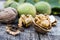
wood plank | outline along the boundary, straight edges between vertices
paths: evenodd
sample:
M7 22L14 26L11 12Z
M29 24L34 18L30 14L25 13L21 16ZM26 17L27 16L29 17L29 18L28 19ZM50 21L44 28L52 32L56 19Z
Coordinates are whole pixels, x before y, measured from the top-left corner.
M45 35L41 34L40 35L40 40L50 40L49 36L46 34Z
M20 39L23 40L39 40L38 35L35 31L33 27L32 26L29 28L25 28L24 32L22 34L21 32Z
M20 36L20 40L39 40L37 34L35 33L22 33Z
M60 40L60 35L49 35L48 38L49 36L50 40Z

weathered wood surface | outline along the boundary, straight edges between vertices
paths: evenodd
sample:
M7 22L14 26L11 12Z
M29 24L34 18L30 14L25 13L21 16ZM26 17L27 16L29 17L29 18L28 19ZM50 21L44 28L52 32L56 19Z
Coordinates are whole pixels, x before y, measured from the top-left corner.
M1 24L0 22L0 40L60 40L60 17L56 16L56 17L58 21L56 26L52 28L50 32L46 34L43 34L45 35L35 32L35 30L32 26L28 28L24 28L24 32L21 32L19 35L15 36L10 35L6 33L6 25L5 24ZM0 2L0 9L3 9L3 5L4 1L2 2Z
M1 24L0 27L0 37L1 39L0 40L39 40L38 35L34 30L34 28L32 27L26 29L25 28L23 33L22 31L19 35L15 36L10 35L6 33L6 27L5 29L6 25Z

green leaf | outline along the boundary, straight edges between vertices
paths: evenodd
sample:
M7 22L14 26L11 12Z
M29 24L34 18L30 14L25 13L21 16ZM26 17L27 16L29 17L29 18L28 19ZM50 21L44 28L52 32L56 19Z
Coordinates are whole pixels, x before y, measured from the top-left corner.
M44 1L48 2L51 6L52 8L56 8L54 7L59 8L60 8L60 0L41 0L39 1Z
M34 2L34 0L26 0L26 2L28 2L32 4L36 4Z
M35 3L40 1L44 1L48 2L51 6L52 8L56 8L54 7L59 8L60 8L60 0L26 0L26 2L31 2L29 3L35 4Z
M36 3L40 1L38 0L32 0Z
M13 0L19 3L24 3L26 1L24 0Z

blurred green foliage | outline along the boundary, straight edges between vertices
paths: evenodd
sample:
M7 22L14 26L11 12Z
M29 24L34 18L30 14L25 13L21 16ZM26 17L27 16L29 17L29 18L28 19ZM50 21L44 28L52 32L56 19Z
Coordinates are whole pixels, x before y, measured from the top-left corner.
M40 1L44 1L49 3L51 6L53 14L55 14L55 12L60 12L60 0L6 0L9 1L8 3L9 5L10 2L10 1L14 1L20 4L26 2L28 2L34 5L36 3ZM60 13L56 13L56 14L60 14ZM57 10L56 11L56 9L57 9Z
M60 0L6 0L9 1L14 1L20 3L28 2L32 4L35 4L36 2L43 1L48 2L51 6L53 8L60 8Z
M30 3L34 4L40 1L44 1L49 3L51 6L52 10L52 14L56 15L59 14L60 14L60 0L26 0L26 2L30 2Z

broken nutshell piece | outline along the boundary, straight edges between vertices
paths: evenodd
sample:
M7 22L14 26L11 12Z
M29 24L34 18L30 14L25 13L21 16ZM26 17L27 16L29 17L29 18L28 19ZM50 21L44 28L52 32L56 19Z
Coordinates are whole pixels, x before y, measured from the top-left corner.
M14 25L7 25L6 30L6 32L14 36L18 35L20 32L18 28L19 27L17 27Z
M18 23L19 27L23 26L23 25L27 27L31 25L32 23L32 19L34 18L30 15L23 15L25 14L21 15L21 17L19 19L19 25Z
M37 32L44 33L49 32L51 28L51 25L48 15L39 14L38 16L37 14L33 21L34 25L35 25L34 28L35 28Z
M57 19L52 15L50 15L49 18L52 25L53 26L55 26L57 23Z

